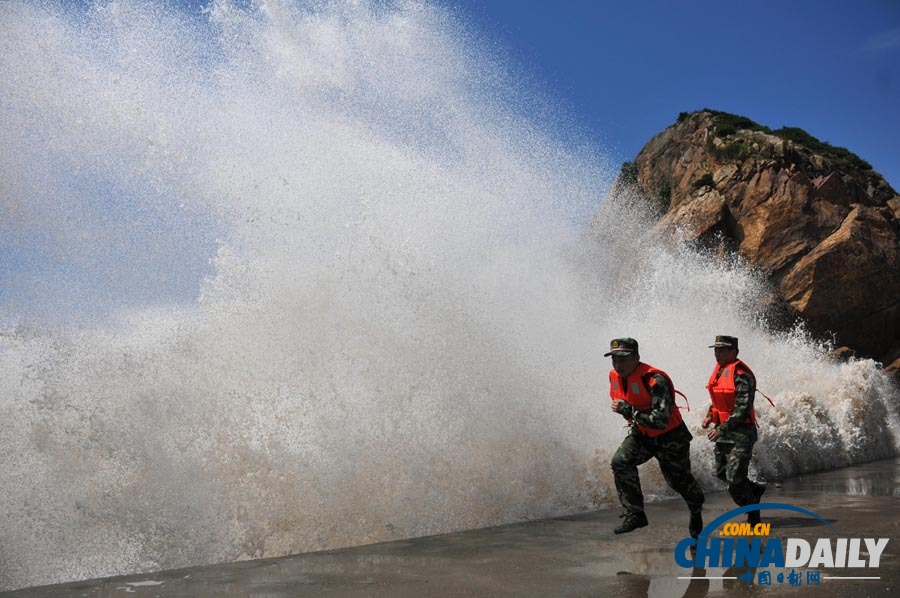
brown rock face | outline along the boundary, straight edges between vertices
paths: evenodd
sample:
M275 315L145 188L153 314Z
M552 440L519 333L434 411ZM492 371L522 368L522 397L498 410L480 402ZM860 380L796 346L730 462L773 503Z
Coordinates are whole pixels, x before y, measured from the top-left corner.
M739 252L751 266L766 273L781 298L794 313L805 319L813 333L836 336L838 343L851 347L863 355L893 361L900 348L900 197L884 180L854 155L852 160L828 147L811 149L805 144L762 130L727 128L714 112L701 111L684 117L648 142L635 160L636 184L645 197L659 204L662 214L655 231L665 235L677 230L700 243Z
M884 368L884 372L895 384L900 385L900 358L898 358L890 364Z

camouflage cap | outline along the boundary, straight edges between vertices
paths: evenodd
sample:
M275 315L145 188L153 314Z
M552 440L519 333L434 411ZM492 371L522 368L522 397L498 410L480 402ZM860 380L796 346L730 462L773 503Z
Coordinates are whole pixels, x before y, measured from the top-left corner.
M638 343L634 338L623 338L613 339L610 343L610 351L604 354L604 357L612 355L620 356L638 352Z
M731 348L738 349L738 338L730 336L722 335L717 335L714 344L709 346L709 348L720 347L726 347Z

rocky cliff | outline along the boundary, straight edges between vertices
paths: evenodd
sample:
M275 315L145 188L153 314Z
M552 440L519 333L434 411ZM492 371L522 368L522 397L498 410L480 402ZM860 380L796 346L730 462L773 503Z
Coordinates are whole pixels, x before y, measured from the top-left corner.
M739 253L750 267L760 270L769 278L780 302L791 314L803 317L813 334L835 336L838 343L849 346L859 354L891 363L900 355L900 196L865 162L847 150L825 144L798 129L788 128L772 131L745 118L709 110L680 115L677 122L650 140L632 163L625 163L616 185L636 186L644 198L660 208L655 233L662 235L679 234L705 245Z

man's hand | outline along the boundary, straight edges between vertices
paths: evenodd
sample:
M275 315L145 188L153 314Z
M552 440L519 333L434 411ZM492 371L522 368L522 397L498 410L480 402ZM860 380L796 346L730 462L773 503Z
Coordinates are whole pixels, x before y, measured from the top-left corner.
M620 399L612 402L612 411L621 415L626 418L630 418L632 415L632 410L630 405L625 401Z
M706 429L714 422L714 410L712 405L708 409L704 419L701 425L702 429Z
M717 440L720 436L720 434L717 428L713 428L708 432L707 437L710 441L717 441Z

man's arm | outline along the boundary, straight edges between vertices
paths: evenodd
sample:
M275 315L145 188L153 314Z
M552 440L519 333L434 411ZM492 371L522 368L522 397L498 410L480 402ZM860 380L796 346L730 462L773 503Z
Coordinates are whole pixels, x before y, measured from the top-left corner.
M673 402L673 394L666 379L661 375L655 374L651 376L654 383L647 385L651 396L651 408L649 412L635 411L631 405L627 405L632 411L631 417L635 423L644 426L655 429L663 429L668 425L671 413Z

